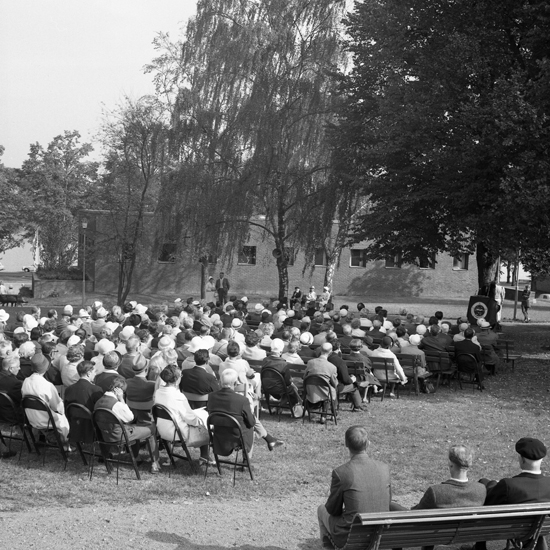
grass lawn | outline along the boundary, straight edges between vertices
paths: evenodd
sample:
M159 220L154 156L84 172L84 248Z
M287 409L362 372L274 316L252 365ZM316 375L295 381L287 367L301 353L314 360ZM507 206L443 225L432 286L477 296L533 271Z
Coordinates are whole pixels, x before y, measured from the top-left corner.
M348 459L343 440L345 428L354 424L365 424L370 432L372 456L390 464L394 499L406 506L415 505L428 485L447 479L447 448L454 443L467 443L476 450L476 459L470 477L476 479L481 477L498 478L519 473L513 444L522 436L535 436L550 445L549 354L540 347L550 343L549 326L516 324L505 328L506 334L516 342L517 351L523 355L514 372L508 370L488 379L483 394L466 385L462 391L443 387L436 394L413 396L404 391L399 400L373 400L365 414L349 413L349 405L343 403L337 426L295 421L286 416L280 421L264 412L261 419L268 431L286 441L286 446L269 453L263 440L257 440L254 451L255 481L251 483L245 474L239 472L235 489L229 470L220 479L211 467L206 481L202 475L192 475L187 464L180 463L170 479L167 464L160 475L152 476L144 463L142 481L138 482L128 468L121 469L122 480L116 488L114 476L107 476L104 465L97 463L92 481L88 481L87 470L76 453L72 453L65 473L56 450L48 450L45 467L35 456L24 451L20 462L15 459L0 461L1 512L62 505L71 507L108 502L114 505L127 505L161 500L171 502L190 499L194 500L235 498L247 501L262 498L294 495L321 503L328 493L331 469ZM550 473L547 460L543 465L543 472Z

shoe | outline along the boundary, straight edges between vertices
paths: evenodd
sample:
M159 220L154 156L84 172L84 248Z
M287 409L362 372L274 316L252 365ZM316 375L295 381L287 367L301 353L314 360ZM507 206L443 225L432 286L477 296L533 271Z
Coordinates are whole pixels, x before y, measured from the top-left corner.
M360 412L364 412L365 409L362 407L353 407L351 412L356 413Z
M17 452L15 451L5 451L0 454L0 458L5 459L13 457L17 455Z
M207 459L203 457L199 457L199 465L204 466L208 464L210 466L216 466L216 464L215 460Z
M320 424L324 424L326 423L326 419L325 417L321 417L319 421Z
M155 462L151 464L150 473L153 474L157 474L161 472L161 468L159 463Z
M276 447L285 445L284 441L276 439L275 440L268 442L268 447L271 452L275 447Z
M396 398L396 395L393 393L389 393L389 396L387 397L394 399Z
M75 448L71 447L69 444L65 444L64 447L65 452L70 453L75 451Z

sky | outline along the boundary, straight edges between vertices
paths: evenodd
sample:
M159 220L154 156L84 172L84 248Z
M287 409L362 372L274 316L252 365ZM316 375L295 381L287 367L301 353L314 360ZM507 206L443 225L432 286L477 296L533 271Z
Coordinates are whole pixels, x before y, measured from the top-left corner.
M99 128L103 111L112 109L126 96L136 99L154 91L151 74L145 75L142 67L157 56L152 43L158 32L168 32L173 40L181 36L180 29L196 9L196 0L0 0L0 144L6 148L0 160L5 166L18 168L27 157L30 144L37 142L46 147L53 138L67 130L79 130L83 141L92 142Z

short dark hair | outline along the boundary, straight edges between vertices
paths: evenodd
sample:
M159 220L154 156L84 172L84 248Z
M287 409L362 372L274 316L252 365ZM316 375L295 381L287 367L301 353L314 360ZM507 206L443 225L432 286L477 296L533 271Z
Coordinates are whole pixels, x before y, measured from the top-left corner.
M175 365L169 365L164 368L160 374L160 378L167 384L171 384L175 383L181 374L180 369Z
M203 365L207 363L209 359L209 354L208 350L204 349L198 349L194 354L194 360L196 365Z
M443 318L443 312L441 311L436 311L434 315L438 320L442 320Z
M126 380L122 377L118 376L115 376L111 383L109 387L109 391L113 391L118 388L122 389L125 392L127 388L127 384Z
M395 330L396 335L400 338L401 338L405 335L407 331L406 330L403 326L399 325Z
M360 302L357 305L357 310L360 311L365 308L365 307L364 303Z
M40 327L34 327L30 332L30 339L34 341L36 341L41 337L42 333L42 328Z
M470 327L464 331L464 337L467 339L472 339L475 333L473 329Z
M240 347L238 343L234 341L232 341L228 343L227 348L227 355L230 357L237 357L240 353Z
M29 340L29 338L28 334L23 332L22 334L21 332L13 335L12 340L13 344L15 348L19 348L21 345Z
M345 443L347 448L351 451L355 453L364 452L367 448L369 443L368 439L368 435L367 431L365 427L359 425L355 425L348 428L345 433Z
M77 367L77 371L79 376L82 377L86 375L95 368L95 364L91 361L87 361L85 360L78 363Z
M257 345L258 341L259 341L259 337L256 332L251 332L247 333L245 337L245 344L250 347Z
M51 319L55 318L57 314L57 311L54 309L50 309L47 314L47 317Z

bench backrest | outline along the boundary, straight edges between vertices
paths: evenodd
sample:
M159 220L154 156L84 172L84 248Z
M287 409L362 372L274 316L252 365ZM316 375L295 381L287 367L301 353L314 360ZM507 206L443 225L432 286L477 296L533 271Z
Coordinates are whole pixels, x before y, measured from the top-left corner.
M391 512L371 514L357 514L352 525L346 546L346 550L370 548L374 550L379 549L436 545L457 545L479 541L483 541L515 539L525 541L533 537L550 533L550 502L541 504L532 504L429 510L416 510L401 512Z

